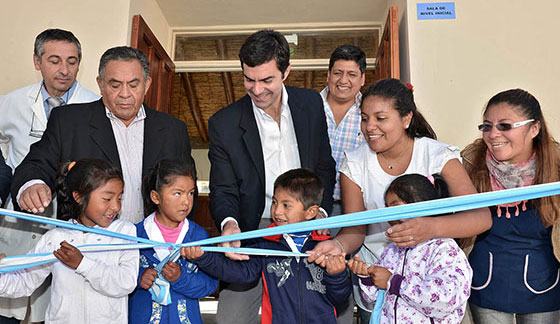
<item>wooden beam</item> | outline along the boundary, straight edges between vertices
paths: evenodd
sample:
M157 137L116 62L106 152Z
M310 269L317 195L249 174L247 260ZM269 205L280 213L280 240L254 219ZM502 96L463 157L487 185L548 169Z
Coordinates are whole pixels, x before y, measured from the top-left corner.
M304 88L311 89L313 89L314 75L314 71L305 71L304 74ZM310 44L311 46L312 58L316 58L317 56L317 39L313 37L311 40Z
M231 72L223 72L221 73L224 90L227 102L227 105L230 105L235 102L235 98L234 94L233 85L231 74Z
M313 89L314 73L313 71L305 71L304 76L304 88L311 89Z
M229 105L235 102L235 98L233 88L233 84L231 76L231 72L221 72L222 80L227 103ZM216 40L216 47L218 56L223 60L227 59L226 47L224 43L223 39L220 38Z
M201 138L204 143L208 143L208 134L206 125L199 106L194 87L194 82L190 73L181 73L181 78L182 84L186 94L192 116L199 134Z

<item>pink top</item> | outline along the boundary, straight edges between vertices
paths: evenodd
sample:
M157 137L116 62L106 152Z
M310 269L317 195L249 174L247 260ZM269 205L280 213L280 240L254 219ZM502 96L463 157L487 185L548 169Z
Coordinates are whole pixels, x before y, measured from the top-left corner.
M154 220L160 231L166 243L176 243L176 241L183 227L183 225L184 221L183 221L175 228L165 226L158 222L157 217L154 217Z

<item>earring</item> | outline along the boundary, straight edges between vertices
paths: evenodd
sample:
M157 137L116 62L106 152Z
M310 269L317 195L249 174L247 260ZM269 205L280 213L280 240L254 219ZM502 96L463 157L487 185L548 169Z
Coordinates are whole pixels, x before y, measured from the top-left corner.
M409 127L409 125L407 125L406 124L405 129L408 129Z

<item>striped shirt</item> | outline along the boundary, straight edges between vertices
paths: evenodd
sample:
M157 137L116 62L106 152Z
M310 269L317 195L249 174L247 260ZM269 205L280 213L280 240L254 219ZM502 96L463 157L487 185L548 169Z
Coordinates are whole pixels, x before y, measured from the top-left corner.
M119 218L133 223L136 223L144 219L141 189L142 178L144 123L146 116L145 111L143 106L141 106L134 120L127 126L106 108L106 115L110 120L116 143L124 181L124 189L122 199L122 206Z
M361 131L361 112L359 107L361 102L362 94L358 92L355 99L355 103L349 108L341 122L337 127L333 112L332 111L327 100L328 92L328 87L325 87L320 94L322 98L325 112L328 129L328 134L332 152L332 156L336 163L336 168L337 172L336 177L336 183L334 188L333 199L336 200L340 200L340 176L338 172L339 166L344 156L344 152L354 149L364 142L364 138Z

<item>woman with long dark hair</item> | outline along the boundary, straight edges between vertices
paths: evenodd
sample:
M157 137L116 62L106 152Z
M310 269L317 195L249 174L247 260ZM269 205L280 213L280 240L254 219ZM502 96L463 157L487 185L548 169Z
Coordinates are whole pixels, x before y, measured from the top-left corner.
M473 278L470 308L475 323L512 323L515 316L517 323L558 323L560 319L560 299L559 272L560 242L558 223L560 216L560 196L551 196L529 201L525 200L491 207L492 221L491 229L477 237L469 259L473 269ZM560 181L560 147L549 133L538 100L532 95L523 89L513 89L499 93L490 99L483 113L483 123L478 126L483 135L467 147L462 153L466 169L478 191L486 192Z
M426 176L436 173L441 174L449 186L451 196L457 196L477 193L460 160L459 148L437 141L434 131L415 106L412 88L395 79L379 80L367 89L362 97L361 114L362 118L361 129L366 142L354 150L345 153L345 158L339 169L342 195L342 206L345 214L385 207L384 193L389 184L401 174L417 173ZM469 237L487 230L491 225L490 212L485 208L439 217L427 217L411 219L391 227L386 223L375 224L345 228L332 240L326 242L314 250L318 253L309 259L321 265L328 254L351 253L360 248L360 257L369 263L376 262L389 240L401 248L415 245L433 238L458 238ZM370 310L373 305L366 305L362 303L359 307Z

